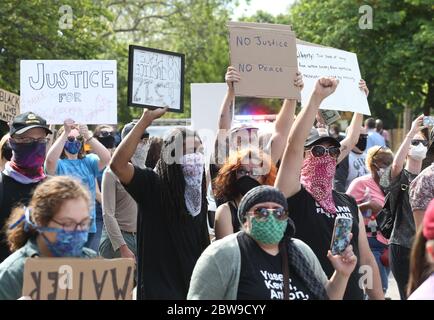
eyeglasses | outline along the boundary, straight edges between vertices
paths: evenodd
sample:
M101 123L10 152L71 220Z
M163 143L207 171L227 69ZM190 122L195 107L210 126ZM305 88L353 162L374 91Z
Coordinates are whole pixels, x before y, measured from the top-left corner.
M256 173L253 172L253 171L242 168L236 171L236 174L239 176L248 176L253 178L256 179L262 176L262 174Z
M73 142L77 140L77 141L82 142L84 140L82 136L72 137L74 136L68 136L67 139L69 142Z
M420 144L418 143L422 143L424 147L425 146L429 146L427 145L429 144L427 140L424 140L415 139L411 140L411 145L416 146Z
M341 152L339 147L332 146L327 148L321 145L316 145L305 151L310 151L313 156L316 157L321 157L325 155L327 152L331 157L335 158L338 158Z
M41 143L47 143L49 139L47 138L40 138L22 137L13 137L15 138L10 138L17 143L21 143L25 144L30 143L36 143L34 142Z
M284 221L288 219L288 213L285 209L281 207L272 209L264 207L259 207L254 210L255 211L248 212L253 214L254 218L259 222L263 222L267 221L269 216L273 214L276 219L280 221Z
M75 231L79 228L81 231L89 229L92 221L91 218L87 218L82 221L78 223L72 221L68 221L63 223L59 222L54 219L52 219L50 220L63 227L64 232L65 231Z

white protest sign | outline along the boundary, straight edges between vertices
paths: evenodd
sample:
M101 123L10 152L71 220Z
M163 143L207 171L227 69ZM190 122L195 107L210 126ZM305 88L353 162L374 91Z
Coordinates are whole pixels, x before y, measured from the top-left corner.
M298 70L303 74L304 88L301 93L302 105L306 105L314 88L317 79L321 77L335 77L339 80L339 84L335 92L324 100L321 104L321 109L356 112L367 115L371 114L365 93L359 89L359 81L361 77L360 71L356 54L349 52L332 48L307 45L297 43Z
M31 111L45 118L48 124L63 124L65 119L70 118L81 124L117 124L117 68L115 60L21 60L20 80L21 112Z
M191 86L191 124L193 129L198 131L203 143L205 151L206 159L209 160L213 150L217 131L218 129L218 124L220 108L227 91L227 83L193 83Z
M128 106L143 107L154 109L169 106L169 111L183 113L184 66L184 54L130 45L129 51L128 92Z

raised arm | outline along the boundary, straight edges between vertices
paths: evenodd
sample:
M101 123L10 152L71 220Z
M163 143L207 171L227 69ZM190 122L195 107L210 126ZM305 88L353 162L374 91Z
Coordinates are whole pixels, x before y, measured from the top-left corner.
M328 96L334 92L338 84L338 80L331 78L322 78L317 81L313 92L308 103L308 105L303 108L297 117L292 127L289 135L287 144L276 180L275 185L286 197L290 197L299 191L301 187L300 182L300 172L302 167L304 154L304 144L309 134L315 119L316 114L322 101Z
M75 124L72 119L66 119L64 122L64 129L63 133L59 136L57 138L48 151L45 162L45 170L47 174L51 175L55 175L57 166L57 162L61 155L65 145L65 143L70 132L74 128Z
M122 141L116 150L112 158L110 165L111 170L112 170L123 184L129 184L133 178L134 172L134 166L129 162L135 151L144 131L152 122L154 120L160 117L166 113L167 108L161 109L150 110L145 109L140 119L127 136Z
M277 163L281 158L287 141L288 135L293 124L295 119L294 118L296 106L296 99L285 99L281 108L277 116L275 124L275 129L270 142L271 153L271 157L274 163ZM297 76L294 81L294 85L301 91L304 86L301 73L297 71Z
M337 161L337 163L341 162L350 152L354 148L358 141L360 133L360 129L363 123L363 115L359 113L354 113L353 117L348 130L346 138L341 141L341 153ZM369 94L369 90L365 82L362 78L359 82L359 88L366 94L367 98Z
M421 115L413 121L411 128L409 132L404 139L399 148L395 156L392 164L391 173L391 177L392 179L398 176L401 172L404 166L406 158L408 154L410 149L410 145L411 141L414 137L419 131L419 130L423 128L422 123L423 125L423 119L424 115Z
M109 164L110 160L110 155L111 157L109 150L102 145L97 139L90 135L87 125L80 125L79 128L80 135L82 135L87 143L89 144L93 152L94 153L99 156L98 168L100 171L102 170Z

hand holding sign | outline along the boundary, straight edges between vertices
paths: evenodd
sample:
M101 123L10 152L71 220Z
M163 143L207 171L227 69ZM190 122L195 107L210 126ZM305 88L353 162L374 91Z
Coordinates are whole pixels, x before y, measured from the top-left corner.
M225 76L225 80L230 90L234 90L234 86L233 83L235 82L239 82L241 79L241 77L239 73L233 66L229 66L227 69L226 75Z
M296 78L294 80L294 86L295 86L301 91L303 89L304 85L303 78L301 72L297 71L296 74Z
M367 98L369 94L369 90L366 84L365 80L361 79L359 82L359 87L366 95Z
M169 107L166 106L165 108L162 108L151 110L145 108L143 112L142 117L150 117L152 121L161 117L168 111Z
M75 121L69 118L65 120L64 121L64 131L66 135L70 135L68 134L72 131L71 130L75 128Z
M81 136L83 136L86 141L90 139L91 137L90 133L88 129L87 125L83 124L81 125L79 125L79 132Z

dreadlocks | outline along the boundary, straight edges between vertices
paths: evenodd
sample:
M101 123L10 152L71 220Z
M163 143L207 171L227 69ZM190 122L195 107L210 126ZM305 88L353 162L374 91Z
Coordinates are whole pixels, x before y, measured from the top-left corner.
M173 129L173 130L164 141L161 151L161 156L156 166L156 171L160 178L162 194L161 194L164 213L177 221L182 217L186 218L188 214L185 202L184 194L185 190L185 181L180 162L180 160L186 149L185 141L187 137L198 137L197 132L181 127ZM207 201L206 196L207 194L205 173L202 180L202 204L201 213L207 210Z

